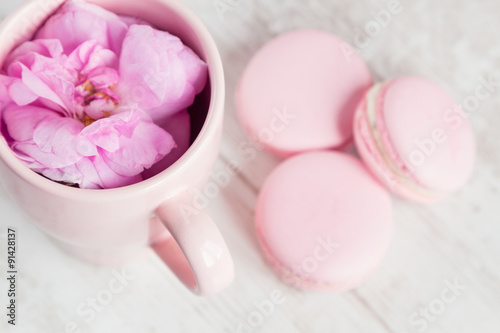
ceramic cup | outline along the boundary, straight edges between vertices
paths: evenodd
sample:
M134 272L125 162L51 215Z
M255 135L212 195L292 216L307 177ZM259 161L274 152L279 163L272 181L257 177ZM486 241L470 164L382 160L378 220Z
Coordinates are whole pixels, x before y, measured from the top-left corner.
M7 191L17 204L59 245L74 256L93 263L111 265L125 263L147 253L152 248L186 286L196 294L203 295L216 293L230 284L234 275L233 263L223 238L212 220L193 198L194 189L201 189L208 178L217 157L222 128L225 89L222 64L214 41L200 21L177 0L88 0L116 13L139 17L179 37L208 64L210 80L207 86L190 109L193 135L191 147L175 164L152 178L130 186L115 189L91 190L68 187L48 180L27 168L14 156L2 136L0 140L0 176ZM7 18L0 27L0 65L13 47L32 36L34 32L65 0L36 0L28 2Z

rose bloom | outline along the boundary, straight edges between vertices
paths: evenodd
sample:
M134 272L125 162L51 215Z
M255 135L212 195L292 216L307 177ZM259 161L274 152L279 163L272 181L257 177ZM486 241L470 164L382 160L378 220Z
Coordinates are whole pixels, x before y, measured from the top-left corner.
M121 187L141 181L149 168L159 161L158 166L169 167L189 146L189 116L186 110L194 102L195 96L204 89L207 79L207 65L175 36L156 29L146 22L134 18L118 16L96 5L77 0L65 3L37 32L32 41L25 42L12 51L5 60L0 78L0 109L1 131L15 155L31 169L55 181L92 189ZM166 129L177 134L174 138Z

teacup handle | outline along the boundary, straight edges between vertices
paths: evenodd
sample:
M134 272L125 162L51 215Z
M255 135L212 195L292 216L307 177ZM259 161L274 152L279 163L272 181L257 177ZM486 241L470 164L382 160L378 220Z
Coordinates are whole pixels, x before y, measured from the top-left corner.
M204 209L193 208L192 196L186 191L180 195L164 202L155 211L156 216L168 230L172 237L167 237L153 242L151 246L156 253L186 286L194 293L201 296L214 294L229 286L234 277L234 267L232 259L226 244L216 225Z

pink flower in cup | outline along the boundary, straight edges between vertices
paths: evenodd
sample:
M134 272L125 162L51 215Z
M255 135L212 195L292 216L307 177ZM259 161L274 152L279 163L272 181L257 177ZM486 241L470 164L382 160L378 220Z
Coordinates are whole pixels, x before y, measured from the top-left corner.
M137 19L120 17L95 5L76 0L69 1L39 29L34 40L23 43L4 60L4 73L0 77L0 115L2 122L2 132L17 157L35 171L53 180L86 188L112 188L132 184L142 180L142 173L168 155L176 146L173 137L155 123L164 124L173 115L184 110L192 104L196 95L204 89L207 79L207 65L176 37L165 32L157 30ZM183 126L189 126L188 122L182 122ZM189 133L190 128L181 129Z

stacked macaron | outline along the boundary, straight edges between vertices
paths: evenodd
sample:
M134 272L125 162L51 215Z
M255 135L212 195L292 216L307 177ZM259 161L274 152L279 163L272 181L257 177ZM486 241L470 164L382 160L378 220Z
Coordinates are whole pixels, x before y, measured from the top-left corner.
M377 84L370 89L357 108L354 124L354 135L357 148L359 153L376 177L396 194L407 199L422 202L430 202L442 199L450 193L459 189L467 182L473 170L475 158L475 141L473 131L465 118L459 119L461 114L457 103L438 85L418 77L404 77Z
M301 30L282 35L265 45L252 59L241 77L236 96L238 116L246 130L268 150L287 159L269 176L260 193L255 215L258 236L266 259L284 280L300 288L315 290L343 290L353 288L370 276L380 264L389 247L393 231L391 199L387 189L400 197L421 202L437 201L463 186L472 173L475 157L475 140L470 126L451 97L437 85L419 77L404 77L373 85L369 69L358 55L345 52L347 44L332 34L314 30ZM347 146L354 138L359 154L364 162L338 150Z

